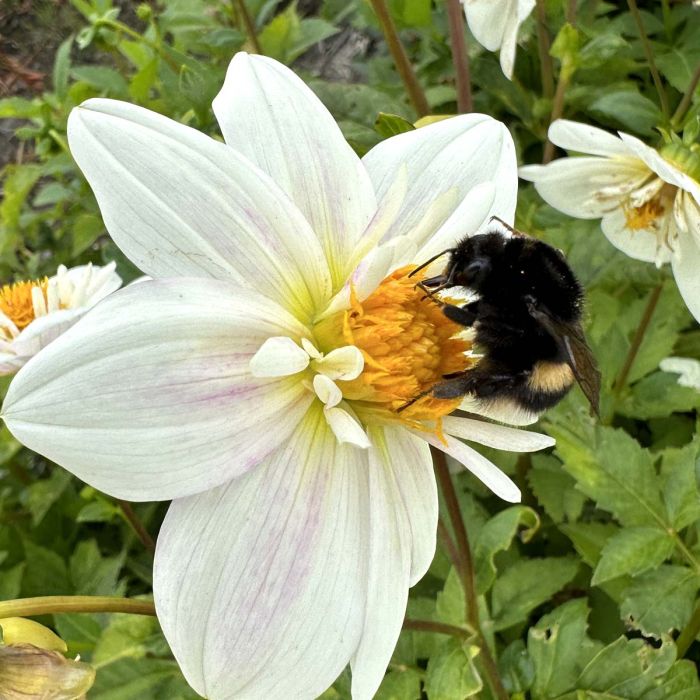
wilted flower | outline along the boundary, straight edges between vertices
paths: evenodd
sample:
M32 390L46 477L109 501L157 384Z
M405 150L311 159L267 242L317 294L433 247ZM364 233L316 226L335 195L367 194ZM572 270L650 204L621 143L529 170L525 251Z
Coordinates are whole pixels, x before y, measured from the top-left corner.
M680 375L678 378L678 384L685 387L693 388L700 391L700 361L691 358L673 357L668 357L661 361L660 365L660 369L665 372L674 373Z
M700 176L700 147L673 143L657 151L630 135L620 132L618 137L597 128L559 119L550 126L549 137L552 142L563 148L593 156L561 158L545 166L533 165L520 168L521 177L534 182L538 192L548 204L571 216L588 219L600 219L603 232L613 245L631 257L659 265L670 261L681 295L692 314L700 320Z
M535 5L535 0L462 0L468 25L475 39L485 48L490 51L500 50L500 64L504 74L510 79L513 73L518 31L520 26L530 14Z
M115 273L115 262L102 267L95 267L90 264L69 269L61 264L55 276L38 280L18 282L0 287L0 375L13 374L43 348L74 324L90 307L121 286L121 278Z
M270 58L237 54L214 106L226 145L148 110L109 100L91 100L70 115L70 148L93 188L112 237L136 264L154 278L112 295L16 375L7 397L3 415L13 435L101 490L131 501L174 499L160 532L155 562L154 597L162 628L189 683L207 698L314 698L351 662L354 699L372 698L382 679L401 628L409 588L425 574L434 554L438 502L428 442L453 456L506 500L519 500L514 482L457 437L507 449L534 450L553 444L549 437L468 419L446 417L460 401L425 398L400 414L394 410L447 373L470 365L469 341L454 336L458 330L406 277L414 265L486 223L493 213L512 221L517 185L514 146L505 126L483 115L463 115L385 141L359 160L318 98L289 70Z

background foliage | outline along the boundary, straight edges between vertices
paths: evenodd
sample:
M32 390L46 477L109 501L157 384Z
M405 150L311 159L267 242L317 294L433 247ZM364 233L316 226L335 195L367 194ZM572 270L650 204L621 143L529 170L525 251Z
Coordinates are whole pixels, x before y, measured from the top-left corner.
M602 419L593 421L578 390L545 416L540 427L558 440L550 455L488 455L517 480L524 494L523 505L506 507L465 472L455 477L473 552L481 629L494 654L504 686L513 699L700 699L696 663L700 659L698 591L700 587L699 394L657 368L669 354L700 358L700 330L687 311L667 270L626 258L603 239L598 222L574 221L546 206L529 185L521 187L517 225L563 249L587 288L588 333L603 373ZM58 265L116 259L126 281L138 274L107 236L94 198L67 151L65 130L68 111L90 96L104 96L135 102L219 137L210 107L233 52L251 46L237 3L223 0L160 0L139 5L113 0L6 0L0 11L5 36L0 48L0 118L3 199L0 205L0 277L5 281L52 274ZM165 511L164 504L122 505L19 446L5 431L0 434L0 599L53 594L149 595L151 590L152 541L133 527L134 515L154 538ZM361 0L248 0L261 51L294 66L327 105L358 154L416 120L370 7ZM569 76L563 115L610 129L621 128L655 145L659 126L670 127L652 84L638 30L625 2L546 0L544 6L556 77L563 66ZM408 617L458 627L452 635L405 629L378 697L382 700L492 698L484 673L481 638L468 628L463 587L441 547L429 573L411 592ZM154 619L146 617L66 614L43 618L69 643L69 650L98 667L93 700L175 700L196 697L183 680ZM521 163L540 162L553 101L541 81L535 15L522 26L513 82L503 76L496 57L469 41L475 109L503 120L514 135ZM443 0L391 0L389 4L433 113L456 113L456 96L445 6ZM700 9L689 2L646 2L640 9L672 111L680 101L700 61ZM660 293L658 304L627 374L623 370L648 300ZM323 698L349 698L348 676L344 674ZM699 119L697 95L684 123Z

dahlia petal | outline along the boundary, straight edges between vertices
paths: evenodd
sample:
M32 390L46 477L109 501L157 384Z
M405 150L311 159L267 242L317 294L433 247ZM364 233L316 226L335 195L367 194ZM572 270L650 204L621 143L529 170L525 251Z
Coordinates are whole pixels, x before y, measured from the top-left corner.
M491 213L509 221L513 220L517 191L516 160L512 138L504 125L484 115L470 114L450 118L388 139L375 146L363 159L381 202L396 178L399 170L405 166L408 176L408 190L394 222L385 236L384 241L399 235L410 236L419 249L425 245L474 187L484 182L491 182L496 186L497 194ZM437 198L443 198L450 206L435 207ZM430 217L431 208L436 210Z
M478 43L489 51L497 51L502 43L506 20L510 8L506 6L508 2L489 0L462 0L469 29Z
M472 419L456 417L444 417L442 423L443 431L455 437L474 442L497 449L518 452L535 452L553 446L556 442L551 436Z
M360 160L346 141L331 114L306 84L287 67L270 58L240 52L234 57L229 66L224 85L212 104L226 142L267 173L293 201L304 215L320 240L332 273L335 288L339 288L347 277L352 250L375 212L376 202L372 184Z
M142 108L113 100L93 99L71 112L67 129L71 151L95 192L107 229L125 254L146 273L154 277L183 275L229 279L268 296L300 317L311 316L317 302L330 297L330 275L321 246L303 215L270 178L239 153L197 131Z
M371 442L367 434L358 421L351 413L351 408L344 402L342 407L326 407L324 413L326 420L334 435L340 443L346 443L362 449L367 449L371 446Z
M518 172L521 178L534 182L536 190L545 202L572 217L588 219L599 218L620 205L624 198L643 184L650 174L649 170L639 163L630 160L624 161L598 157L570 157L556 160L545 166L534 165L521 167Z
M467 445L449 435L445 436L445 443L431 433L417 433L433 446L449 455L464 466L498 496L509 502L519 502L521 498L520 491L514 482L494 464Z
M392 464L392 458L379 428L371 432L376 448L369 450L369 514L370 542L365 623L360 642L352 662L352 700L371 700L381 683L400 633L407 603L411 563L411 527L409 518Z
M669 261L671 257L671 251L666 247L660 244L656 229L632 229L628 228L626 216L622 208L617 208L604 216L601 222L601 229L608 240L618 249L630 257L647 262L663 263ZM657 226L661 227L669 225L669 214L657 221Z
M336 679L356 649L362 629L366 582L367 512L366 453L340 445L322 420L320 406L311 409L290 440L253 470L223 486L202 494L174 501L160 530L154 568L154 592L159 621L185 676L195 690L211 700L279 700L316 698Z
M684 209L688 228L687 232L679 234L676 242L677 250L671 260L674 276L680 293L683 298L688 309L696 320L700 320L700 245L697 239L692 236L691 231L700 231L700 208L692 201L690 197L686 196Z
M192 494L221 484L258 464L292 433L313 398L297 378L255 379L249 371L250 360L267 337L281 335L299 336L306 330L276 303L225 282L198 278L141 282L110 295L77 324L37 355L17 374L7 394L2 415L9 429L23 444L57 462L94 487L118 497L136 501L161 500Z
M679 374L678 381L679 385L700 390L700 361L691 358L673 357L668 357L660 362L660 369L665 372Z
M310 359L309 354L290 338L286 336L268 338L250 360L250 370L254 377L280 377L292 375L302 371L309 365Z
M330 378L321 374L317 374L313 380L313 387L316 394L320 401L328 408L332 408L336 406L341 402L343 397L342 392L334 381Z
M355 379L362 373L364 366L364 357L359 349L351 345L347 345L333 350L322 358L314 361L314 369L333 380L338 380L347 381Z
M623 141L616 136L602 129L590 125L563 119L558 119L551 124L548 131L548 137L554 144L564 149L581 153L607 157L621 156L626 157L634 155Z
M384 427L385 447L383 455L392 470L409 519L411 534L411 564L409 586L413 586L425 575L434 557L436 545L436 535L438 516L438 495L430 450L425 441L402 428Z

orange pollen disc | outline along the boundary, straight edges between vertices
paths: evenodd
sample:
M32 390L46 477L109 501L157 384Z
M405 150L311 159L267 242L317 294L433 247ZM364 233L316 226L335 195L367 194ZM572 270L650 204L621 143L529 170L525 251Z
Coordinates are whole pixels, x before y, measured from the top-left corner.
M627 227L632 230L640 230L653 228L656 221L665 213L665 207L661 202L659 197L655 197L639 207L630 207L624 209Z
M364 371L357 379L340 383L344 398L357 402L357 410L379 410L393 413L394 417L412 423L428 420L437 420L455 410L462 399L436 399L426 395L398 414L396 410L443 379L443 375L463 371L475 362L464 353L472 347L469 341L456 337L464 328L448 319L436 302L424 298L426 293L416 286L422 276L407 277L416 265L411 265L397 270L387 277L367 299L361 302L353 294L350 309L323 320L315 327L315 334L325 352L342 345L354 345L362 351L365 361Z
M48 282L48 277L41 280L24 281L2 286L0 290L0 311L13 322L18 329L22 330L35 319L35 312L32 297L32 288L40 289L45 301Z

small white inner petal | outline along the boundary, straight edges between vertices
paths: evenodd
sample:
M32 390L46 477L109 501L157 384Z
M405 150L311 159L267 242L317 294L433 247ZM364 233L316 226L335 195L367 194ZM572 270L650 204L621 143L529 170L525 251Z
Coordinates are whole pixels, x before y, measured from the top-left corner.
M301 338L301 344L303 348L308 354L312 359L319 359L323 357L323 355L314 345L311 341L306 338Z
M630 195L629 199L631 206L637 208L642 206L647 202L656 196L665 184L661 179L655 178L650 182L634 191Z
M339 442L352 444L363 449L371 448L371 441L360 424L348 411L341 408L325 408L324 413L329 426Z
M334 350L313 362L313 369L331 379L348 381L357 378L362 372L364 368L364 358L361 351L356 346L348 345Z
M47 309L43 291L38 287L32 287L31 292L34 314L36 318L37 318L47 315Z
M333 408L339 404L343 397L341 391L332 379L322 374L317 374L314 378L313 383L314 391L321 402L328 408Z
M308 353L288 337L273 337L266 340L250 361L250 368L254 377L277 377L295 374L305 369L309 364L310 358Z

